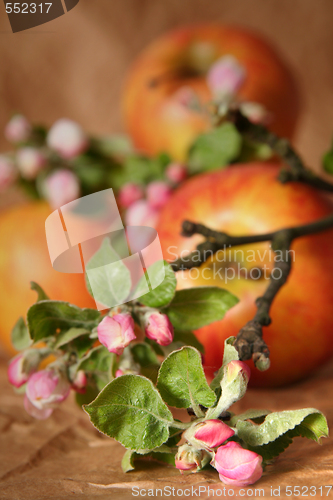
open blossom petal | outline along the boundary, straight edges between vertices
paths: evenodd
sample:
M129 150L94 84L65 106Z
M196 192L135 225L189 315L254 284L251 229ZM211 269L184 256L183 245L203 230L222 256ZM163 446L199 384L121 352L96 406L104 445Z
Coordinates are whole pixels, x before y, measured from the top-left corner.
M66 377L54 370L48 369L37 371L32 375L27 382L26 395L31 404L39 410L54 408L68 397L70 390L70 384Z
M256 453L242 448L241 444L231 441L224 445L219 447L212 462L213 467L219 472L219 476L222 482L226 484L232 484L236 486L246 486L254 483L262 476L262 457Z
M50 148L58 152L59 155L66 159L70 159L80 154L86 150L88 146L88 138L80 126L74 121L67 119L60 119L50 128L47 138L47 143Z
M112 317L106 316L97 327L99 341L111 352L117 354L121 354L124 348L130 344L130 342L136 338L134 331L134 322L132 316L126 312L121 314L118 314Z

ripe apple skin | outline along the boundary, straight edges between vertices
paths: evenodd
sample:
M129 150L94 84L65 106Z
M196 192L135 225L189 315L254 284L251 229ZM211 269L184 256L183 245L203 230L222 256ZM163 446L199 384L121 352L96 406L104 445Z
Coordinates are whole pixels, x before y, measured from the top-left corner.
M30 281L35 281L41 286L52 300L62 300L70 302L80 307L89 307L96 308L96 304L87 291L83 274L69 274L61 273L53 269L48 251L45 232L45 221L52 211L46 202L34 201L2 211L0 215L0 309L0 345L8 354L13 355L15 351L11 343L10 336L12 328L20 316L26 317L27 310L37 299L36 292L30 289Z
M171 261L183 251L192 251L203 238L199 236L186 238L179 235L182 221L189 220L204 224L212 229L225 231L233 235L258 234L314 221L333 212L333 205L322 193L300 183L281 184L276 180L280 166L276 164L251 163L193 177L179 188L162 211L157 228L166 260ZM271 311L272 324L264 329L264 338L271 352L271 366L267 372L259 372L250 360L252 386L273 387L298 381L318 367L333 354L333 317L332 313L333 293L333 229L295 240L292 245L294 260L288 280L276 296ZM225 277L213 276L212 263L208 262L189 276L189 272L177 273L178 288L197 286L219 286L232 292L240 299L239 303L227 313L224 319L200 329L195 333L205 348L206 374L211 377L221 364L225 338L235 336L246 323L253 318L256 311L255 299L263 294L269 282L265 279L254 280L242 278L225 281ZM236 248L245 252L245 258L249 258L249 249L256 250L256 261L245 264L248 268L268 266L272 269L275 261L263 252L269 249L269 243L260 243Z
M201 103L207 103L212 97L206 82L207 71L213 62L226 55L233 55L246 71L246 79L238 93L238 98L243 101L259 102L272 114L271 129L279 135L290 138L294 131L299 111L299 94L294 80L289 70L281 58L266 40L242 28L230 27L218 25L203 25L182 28L162 36L146 48L134 63L128 77L123 99L125 122L137 148L153 156L161 151L168 152L175 160L184 161L189 147L198 134L208 129L210 125L209 118L183 106L176 97L180 89L187 88L193 89ZM149 83L159 78L159 83L153 86Z

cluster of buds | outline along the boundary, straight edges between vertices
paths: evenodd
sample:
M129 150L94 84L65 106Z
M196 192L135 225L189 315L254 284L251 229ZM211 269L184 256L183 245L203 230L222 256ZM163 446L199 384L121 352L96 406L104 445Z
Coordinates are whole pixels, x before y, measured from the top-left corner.
M219 473L220 480L224 483L236 486L245 486L255 483L261 476L263 471L262 466L262 457L256 453L247 449L243 448L237 440L237 435L236 430L220 419L211 418L204 419L196 420L185 432L183 436L186 441L184 445L180 446L175 458L175 464L181 473L187 472L196 472L201 469L209 462ZM228 380L227 383L239 380L240 386L247 385L249 378L249 369L247 365L240 361L232 361L225 366L224 375Z
M130 312L121 312L115 314L111 311L99 324L97 328L98 339L110 352L121 355L126 347L137 338L135 331L134 321ZM168 316L155 309L144 310L140 315L142 325L146 335L150 339L163 346L169 345L173 340L174 330ZM119 371L118 375L122 374Z
M17 388L24 386L25 390L24 405L26 411L35 418L42 420L48 418L56 407L68 397L71 388L77 392L85 392L87 380L85 373L81 369L77 372L73 381L69 379L65 365L57 362L50 364L44 369L38 370L42 360L48 353L46 348L44 353L42 349L29 349L14 357L8 366L8 378L10 383Z
M80 184L78 178L71 168L71 160L85 152L89 146L89 138L77 123L68 119L61 119L54 123L47 134L45 144L40 139L36 140L36 132L26 118L21 115L14 115L8 123L5 129L5 135L8 141L14 145L15 151L12 155L0 155L0 190L6 189L20 177L25 181L35 181L40 173L42 173L41 182L36 183L39 194L47 200L52 208L57 208L78 198L80 194ZM57 158L58 165L55 169L50 169L51 160Z
M148 184L145 189L141 186L131 182L124 185L120 190L118 200L122 208L126 209L126 224L130 226L138 226L145 225L151 227L155 227L161 210L168 201L175 187L187 177L187 167L178 163L171 163L167 168L165 173L167 181L154 181Z

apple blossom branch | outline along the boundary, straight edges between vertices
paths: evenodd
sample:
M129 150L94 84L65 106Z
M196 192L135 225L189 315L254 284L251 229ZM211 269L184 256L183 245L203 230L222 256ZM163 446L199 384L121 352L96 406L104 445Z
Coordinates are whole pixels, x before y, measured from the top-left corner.
M274 278L274 271L271 273L270 282L264 294L256 300L257 311L253 319L246 324L239 332L234 344L239 353L240 359L245 360L252 358L257 368L265 371L269 366L269 350L263 339L262 327L267 326L271 323L270 309L275 297L282 286L286 283L292 267L292 261L289 250L294 239L326 230L333 227L333 214L327 217L308 224L283 229L273 232L255 235L241 236L232 236L224 232L215 231L203 225L188 221L184 221L182 227L182 236L189 237L196 235L202 235L207 239L198 246L196 250L184 258L179 258L170 263L175 272L201 266L209 256L229 247L261 242L270 241L273 251L279 251L279 261L275 260L274 270L278 268L280 272L276 273L280 278Z
M333 185L318 176L310 169L305 166L301 158L293 148L287 139L278 136L262 125L253 123L246 117L241 112L236 106L234 107L231 106L223 116L217 116L218 125L225 121L232 122L240 133L252 141L265 144L284 161L289 168L280 169L279 179L281 183L294 182L303 182L323 191L333 192ZM215 111L218 115L218 110Z

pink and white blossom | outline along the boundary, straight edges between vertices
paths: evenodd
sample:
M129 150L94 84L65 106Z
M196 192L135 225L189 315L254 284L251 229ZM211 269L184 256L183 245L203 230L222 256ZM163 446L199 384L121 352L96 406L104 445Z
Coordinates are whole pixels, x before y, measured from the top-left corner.
M66 169L57 169L44 180L43 189L43 193L52 208L56 209L76 199L80 196L80 187L78 179L74 173Z
M23 115L17 114L10 119L5 128L5 136L8 141L14 143L18 143L27 141L31 133L32 128L30 124L26 118Z
M173 340L174 333L174 329L167 315L158 311L154 312L150 312L146 313L144 320L145 324L145 330L146 336L150 339L156 341L160 345L165 346L170 344Z
M147 200L150 206L154 209L159 209L163 207L167 203L170 198L172 194L172 188L166 182L162 181L155 181L148 184L146 192Z
M34 373L28 380L27 384L24 404L27 412L36 418L41 419L48 418L54 409L55 408L68 397L70 390L70 383L64 374L54 369L45 369Z
M134 332L134 322L132 316L128 313L120 313L122 314L117 314L112 317L106 316L97 327L98 337L99 340L109 351L119 355L123 352L124 348L128 346L132 340L136 339L136 336Z
M246 75L244 67L238 62L236 58L230 55L226 55L217 60L210 68L207 77L207 83L213 95L220 97L229 96L235 96L244 82Z
M238 443L231 441L224 445L219 447L211 463L211 464L219 473L220 480L225 484L237 486L247 486L252 484L259 480L262 475L262 457L256 453L249 450L245 449Z
M14 386L18 388L25 384L29 379L32 374L36 371L37 367L32 364L28 363L23 353L20 353L11 360L7 371L8 377L9 382Z
M50 129L47 138L47 143L50 148L55 150L59 155L66 159L70 159L84 152L87 148L89 144L88 137L80 126L75 122L69 119L63 118L54 123L54 124Z
M33 147L25 147L18 150L16 158L17 165L20 172L23 178L30 179L34 179L37 175L40 170L42 170L46 163L46 158L44 154L38 149Z
M127 208L137 201L143 198L144 193L142 188L140 185L133 183L129 182L131 183L127 183L120 189L118 198L119 202L122 207Z

